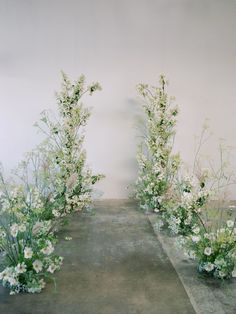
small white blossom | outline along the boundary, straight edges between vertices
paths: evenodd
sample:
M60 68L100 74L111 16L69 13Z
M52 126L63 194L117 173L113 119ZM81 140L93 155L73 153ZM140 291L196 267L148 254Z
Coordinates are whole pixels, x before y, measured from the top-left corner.
M10 232L13 237L16 237L18 233L19 229L18 224L14 223L15 224L12 224L10 228Z
M204 267L204 269L208 272L212 271L214 268L214 264L213 264L209 262L210 263L206 263Z
M41 252L46 255L50 255L54 250L54 247L53 247L51 242L48 240L47 241L47 246L41 249Z
M234 277L235 279L236 275L236 268L234 268L234 270L232 272L232 277Z
M57 266L53 263L51 264L50 265L47 270L48 272L53 273L54 273L54 272L57 268Z
M19 231L21 232L25 232L26 230L26 225L24 224L20 224L19 227Z
M30 259L33 255L33 250L29 247L25 247L24 252L24 256L26 259Z
M234 221L230 220L227 221L227 226L228 228L232 228L234 225Z
M195 227L192 229L193 233L198 234L199 234L200 230L200 228L199 227Z
M33 263L33 267L37 274L38 273L41 271L42 271L43 267L43 263L39 260L35 260Z
M191 237L192 241L196 243L200 241L201 237L197 235L195 237L194 235Z
M27 269L26 264L24 263L18 263L16 267L15 268L16 273L21 274L21 273L25 273Z
M54 209L53 208L52 213L54 216L55 217L57 218L60 217L60 212L58 210Z
M221 271L220 270L218 274L220 278L224 278L226 276L225 272Z
M11 277L10 278L9 276L8 281L11 286L16 286L18 283L19 282L15 279L17 278Z
M204 254L208 256L210 256L212 252L212 251L211 247L206 247L204 250Z

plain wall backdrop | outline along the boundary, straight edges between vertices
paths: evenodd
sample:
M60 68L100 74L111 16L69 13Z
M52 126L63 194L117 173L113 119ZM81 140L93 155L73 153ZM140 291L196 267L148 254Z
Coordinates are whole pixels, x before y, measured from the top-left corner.
M169 93L175 95L181 111L179 118L176 140L176 149L181 152L183 159L190 163L193 159L194 135L199 134L204 118L208 117L215 138L225 138L228 144L236 146L236 95L235 91L236 75L236 1L231 0L52 0L0 0L0 144L0 159L7 169L14 167L21 158L24 152L30 150L41 140L32 124L39 119L40 112L47 108L56 109L54 92L60 88L60 70L64 70L72 79L76 79L82 72L86 75L88 82L97 80L103 85L103 91L95 94L90 98L86 98L85 103L93 107L93 114L87 128L86 146L88 155L88 162L94 170L106 174L106 178L98 185L104 192L103 198L124 198L128 196L127 186L134 181L137 175L137 168L135 160L138 131L134 128L140 109L135 87L138 82L158 83L159 74L164 73L170 82ZM217 159L215 143L211 142L207 147L207 152ZM232 158L232 166L236 171L236 158ZM236 198L236 189L234 189L234 198Z

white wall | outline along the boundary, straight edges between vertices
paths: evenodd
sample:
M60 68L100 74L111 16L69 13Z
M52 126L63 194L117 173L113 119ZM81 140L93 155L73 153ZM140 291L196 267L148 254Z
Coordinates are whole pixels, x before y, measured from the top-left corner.
M83 0L0 0L0 141L1 145L0 158L7 168L14 166L25 151L30 150L40 139L32 125L38 118L41 111L46 108L55 108L54 91L58 89L60 80L59 72L62 68L71 78L76 78L83 72L89 80L99 80L103 86L103 91L87 100L87 104L94 106L93 115L87 130L87 146L89 162L95 170L103 172L108 176L100 185L105 198L120 198L127 197L127 186L136 176L135 152L136 148L136 132L134 126L137 117L138 109L135 85L141 81L155 83L160 73L165 73L170 82L170 92L181 106L177 140L177 146L186 160L191 161L193 145L193 135L199 133L204 117L209 117L213 132L218 137L224 137L232 145L236 144L235 130L236 102L235 84L236 80L236 36L236 0ZM232 163L236 170L236 160Z

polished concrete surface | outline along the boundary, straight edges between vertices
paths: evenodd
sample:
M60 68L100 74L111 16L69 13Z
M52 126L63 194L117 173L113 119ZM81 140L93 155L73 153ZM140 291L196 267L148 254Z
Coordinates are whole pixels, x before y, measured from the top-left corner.
M59 235L63 240L66 235L74 238L70 241L62 240L57 250L65 259L63 269L56 274L57 282L57 291L54 291L53 284L49 283L44 291L40 294L35 295L25 294L10 296L7 289L0 287L0 314L37 314L41 313L48 314L71 314L155 314L190 314L195 313L184 288L167 256L161 246L154 233L148 217L138 210L136 205L132 201L113 200L96 202L94 211L72 216L70 224L62 229Z

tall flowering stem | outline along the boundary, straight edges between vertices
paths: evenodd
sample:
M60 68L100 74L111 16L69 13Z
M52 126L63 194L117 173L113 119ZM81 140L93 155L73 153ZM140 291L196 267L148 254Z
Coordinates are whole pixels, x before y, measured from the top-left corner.
M135 194L140 203L141 208L148 210L150 209L156 212L161 211L165 211L171 201L171 191L173 187L173 183L180 164L180 159L178 154L173 154L173 147L175 134L176 118L178 114L178 110L177 106L173 105L174 97L168 97L166 90L167 81L161 74L158 87L145 84L139 84L137 90L143 101L143 107L145 115L145 133L144 138L139 147L137 158L139 169L139 174L136 183Z
M53 119L49 112L43 112L41 118L41 123L36 125L47 135L47 143L49 150L49 156L50 164L54 164L55 192L51 199L53 200L53 206L59 211L58 215L65 215L73 211L79 211L91 204L92 186L104 176L100 174L94 175L86 164L86 152L83 147L84 137L84 128L87 123L91 113L90 109L83 105L80 99L87 94L91 96L95 92L102 89L98 83L93 83L87 86L83 74L76 82L72 83L64 73L62 73L62 90L57 94L58 112L58 117Z

